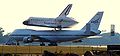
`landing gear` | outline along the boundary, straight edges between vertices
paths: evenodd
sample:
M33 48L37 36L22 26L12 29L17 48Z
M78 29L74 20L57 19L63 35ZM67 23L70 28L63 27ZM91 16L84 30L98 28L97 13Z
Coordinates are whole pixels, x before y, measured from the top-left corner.
M62 30L62 27L60 26L57 27L59 28L54 28L54 31L61 30Z
M58 29L54 28L55 31Z
M39 45L41 46L45 46L45 44L43 42Z
M48 46L58 46L57 43L51 42L53 43L48 44Z
M49 46L58 46L56 42L50 42L51 43L47 45ZM46 43L42 42L41 41L40 46L45 46L45 44Z
M58 30L62 30L62 29L61 25L57 26L59 27Z
M17 41L16 45L20 45L19 41Z
M59 28L59 30L62 30L62 28Z

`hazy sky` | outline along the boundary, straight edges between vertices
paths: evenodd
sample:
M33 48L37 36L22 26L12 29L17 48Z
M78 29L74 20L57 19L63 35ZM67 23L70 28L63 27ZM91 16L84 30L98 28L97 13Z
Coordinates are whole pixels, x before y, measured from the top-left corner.
M36 27L32 27L23 25L22 23L23 21L28 19L30 16L43 17L50 17L54 18L58 16L67 5L71 3L72 5L73 3L73 6L69 15L67 16L75 18L75 20L79 21L79 24L78 24L71 28L69 29L78 29L78 30L82 28L85 24L86 23L99 11L104 11L104 13L102 21L99 29L102 30L107 30L108 33L110 29L110 25L113 24L117 25L116 26L116 32L120 32L120 0L0 0L0 27L4 28L5 32L8 33L6 32L11 32L16 29L22 29L26 28L37 29L49 29L51 28Z

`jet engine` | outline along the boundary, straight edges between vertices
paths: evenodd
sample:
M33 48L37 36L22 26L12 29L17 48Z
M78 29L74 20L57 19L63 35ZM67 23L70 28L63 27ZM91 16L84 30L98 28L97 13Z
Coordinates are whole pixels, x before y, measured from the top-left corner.
M32 37L24 37L23 40L24 43L29 43L33 42L33 41Z

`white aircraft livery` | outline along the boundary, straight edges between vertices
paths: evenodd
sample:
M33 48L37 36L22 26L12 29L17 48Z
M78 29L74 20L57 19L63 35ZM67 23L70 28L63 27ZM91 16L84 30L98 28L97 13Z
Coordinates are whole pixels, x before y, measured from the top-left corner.
M73 4L69 4L62 12L58 17L54 18L49 18L35 17L29 17L29 19L24 21L23 24L26 25L31 26L35 26L44 27L55 28L56 31L56 28L60 30L63 28L69 28L69 27L74 25L78 23L77 21L73 20L73 18L69 17L66 16L69 14L69 13L71 9L72 5Z
M78 40L76 39L88 38L86 37L97 35L101 33L101 32L102 31L98 30L103 14L103 12L99 12L87 23L86 24L81 30L59 30L55 31L51 30L39 30L25 29L17 29L10 34L10 37L16 39L18 41L23 41L24 43L37 42L41 42L41 45L45 45L44 42L48 42L51 43L47 45L52 46L57 46L57 43L69 41Z

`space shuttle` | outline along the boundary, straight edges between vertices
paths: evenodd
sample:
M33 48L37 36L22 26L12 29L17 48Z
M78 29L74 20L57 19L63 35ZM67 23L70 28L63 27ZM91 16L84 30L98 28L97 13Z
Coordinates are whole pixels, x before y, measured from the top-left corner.
M62 30L62 28L69 28L74 25L79 23L73 19L75 18L67 17L67 16L69 13L72 7L72 4L68 4L68 5L62 12L58 17L54 18L50 18L36 17L30 17L22 23L25 25L32 26L44 27L53 28L56 30L59 29L57 30Z

